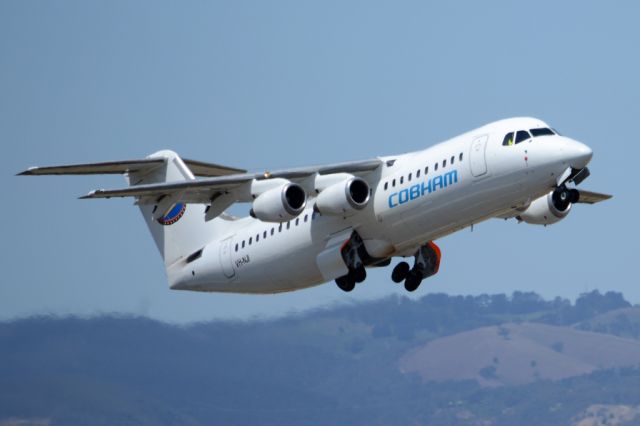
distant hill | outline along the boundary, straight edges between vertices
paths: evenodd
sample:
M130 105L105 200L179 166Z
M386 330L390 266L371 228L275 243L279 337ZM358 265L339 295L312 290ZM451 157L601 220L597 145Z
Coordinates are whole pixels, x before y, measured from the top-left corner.
M580 322L575 327L579 329L611 334L618 336L640 339L640 307L631 307L616 309L593 317Z
M640 366L640 341L621 338L605 334L581 331L570 328L532 323L522 323L480 328L433 340L412 350L401 358L399 365L402 372L419 374L424 380L445 381L475 380L483 386L520 385L542 380L558 380L589 373L599 369Z
M635 312L619 293L587 293L572 303L564 299L544 300L534 293L517 292L511 295L449 296L435 293L416 300L398 297L310 312L269 321L217 322L177 326L141 318L106 316L91 318L62 318L38 317L0 323L0 426L48 425L256 425L309 424L564 425L599 417L627 422L640 421L640 368L631 367L640 356L637 340L577 329L589 325L615 324L620 313ZM603 330L621 331L613 325ZM440 376L440 381L422 380Z

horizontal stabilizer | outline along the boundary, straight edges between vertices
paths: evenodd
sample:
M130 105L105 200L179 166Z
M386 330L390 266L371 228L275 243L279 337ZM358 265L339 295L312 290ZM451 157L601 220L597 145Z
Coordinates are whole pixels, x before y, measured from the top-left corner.
M80 175L103 174L121 174L135 172L156 167L165 163L166 158L148 158L144 159L82 164L42 167L31 167L17 175ZM194 175L208 177L229 175L232 174L245 173L245 170L220 165L192 160L183 159L184 162Z
M150 159L120 161L96 163L68 165L41 167L31 167L17 175L79 175L102 174L120 174L138 171L147 168L155 167L165 163L165 158L148 158Z
M578 203L593 204L610 199L613 195L599 193L588 191L583 190L579 190L579 198Z

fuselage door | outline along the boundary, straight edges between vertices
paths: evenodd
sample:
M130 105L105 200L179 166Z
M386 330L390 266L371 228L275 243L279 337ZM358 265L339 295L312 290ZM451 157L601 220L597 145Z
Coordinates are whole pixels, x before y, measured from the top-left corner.
M471 171L473 176L478 177L483 175L487 173L486 154L486 148L488 139L488 135L482 135L474 138L471 144L470 157L470 163Z
M233 265L231 254L231 248L233 237L229 237L221 242L220 247L219 260L224 274L227 278L231 278L235 276L235 271Z

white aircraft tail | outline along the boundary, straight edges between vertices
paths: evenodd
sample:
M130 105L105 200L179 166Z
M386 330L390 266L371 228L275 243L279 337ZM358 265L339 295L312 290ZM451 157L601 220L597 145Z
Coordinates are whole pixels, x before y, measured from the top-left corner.
M166 197L149 204L138 203L140 210L167 267L201 249L215 236L210 232L211 228L204 220L204 206L197 204L186 204ZM131 186L145 184L195 180L194 175L179 156L173 151L163 150L150 155L149 159L161 158L165 160L160 166L128 173L127 178Z
M205 221L205 204L185 204L179 200L180 194L157 198L143 198L136 201L165 263L167 269L181 260L198 253L207 244L228 231L228 221L222 218ZM164 150L155 153L142 160L136 160L30 168L19 175L72 175L95 174L125 174L130 186L135 186L147 184L177 182L195 180L194 174L201 176L220 176L246 172L243 170L191 160L183 160L174 151Z

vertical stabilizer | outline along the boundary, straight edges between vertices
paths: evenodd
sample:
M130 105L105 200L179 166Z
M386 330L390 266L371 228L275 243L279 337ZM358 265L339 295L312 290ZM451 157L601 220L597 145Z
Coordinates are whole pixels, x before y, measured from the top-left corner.
M214 238L212 224L207 224L204 220L204 206L199 204L186 204L167 196L153 201L139 202L139 208L161 254L167 267L201 249ZM127 177L131 186L145 184L194 180L194 175L179 156L174 151L164 150L152 154L148 158L161 158L165 160L156 167L129 173Z

